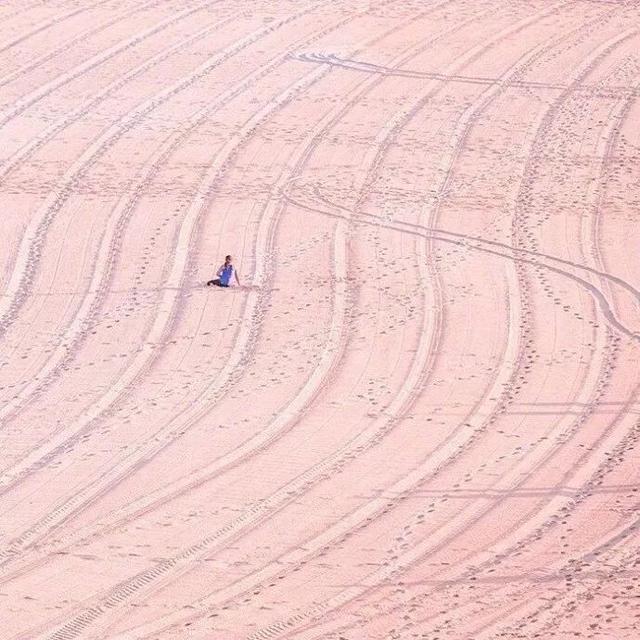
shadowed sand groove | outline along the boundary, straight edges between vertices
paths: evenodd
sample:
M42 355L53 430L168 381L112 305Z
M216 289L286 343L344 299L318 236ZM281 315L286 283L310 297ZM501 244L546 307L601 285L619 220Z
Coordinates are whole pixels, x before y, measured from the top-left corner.
M310 83L316 82L326 74L322 72L312 72L302 79L295 82L284 92L271 101L269 105L247 122L243 130L231 139L213 165L205 179L204 185L200 189L202 193L207 193L210 189L210 181L216 179L220 166L242 144L249 133L274 110L280 109L289 102L292 96L299 92L301 84L305 86ZM176 429L182 429L181 433L202 418L211 407L210 401L202 407L199 403L194 404L191 411L187 412L183 411L165 429L154 434L154 440L161 445L152 445L153 451L147 447L143 455L138 452L138 456L145 463L174 440ZM231 357L227 366L228 372L223 371L221 376L222 382L216 380L208 385L207 394L215 399L220 389L237 370L246 357L245 353L252 340L250 331L240 336L234 347L235 354ZM70 502L48 515L44 522L22 534L19 540L13 541L21 545L30 540L36 532L44 527L51 527L57 518L68 517L72 507L76 508L86 496L81 494L75 494ZM288 407L272 424L261 433L260 437L251 439L264 443L269 442L289 422L289 418L300 414L300 410L292 412ZM229 466L233 461L241 460L256 448L251 441L232 454L214 462L204 475L205 479L215 473L214 469L219 470ZM301 394L292 401L292 405L304 406L298 399L304 396L314 396L314 387L318 382L305 385ZM258 239L263 243L269 241L270 232L264 230L270 227L261 224ZM315 370L310 381L322 380L320 368ZM135 468L136 464L124 459L123 469L130 469ZM310 154L309 148L304 146L301 158L304 162ZM88 485L87 490L93 492L94 497L104 491ZM194 486L198 481L190 476L190 483L182 491ZM269 206L269 215L263 220L271 220L273 215L273 207ZM119 471L115 468L110 471L117 480ZM258 253L262 255L268 250L262 245ZM8 554L17 559L16 548ZM344 274L334 277L339 281L344 281ZM244 311L250 317L255 315L255 311ZM105 476L100 478L100 487L105 484ZM177 290L177 287L167 287L168 292ZM331 342L338 344L339 339L334 337ZM343 308L344 300L335 307ZM197 114L195 121L201 120L201 115ZM60 454L65 450L61 447L56 453ZM338 300L342 300L344 293L338 296ZM282 179L283 183L287 181L283 175ZM122 509L117 516L122 517ZM339 336L340 332L331 331ZM319 139L317 134L313 140ZM256 271L255 278L260 275ZM253 303L254 308L256 303L254 298ZM318 37L317 33L314 38ZM327 352L331 353L332 349Z
M259 444L262 440L262 447L257 447L258 451L275 438L270 432L276 435L290 422L299 420L301 414L305 406L318 392L317 386L322 386L323 377L328 373L321 372L323 367L319 367L306 385L291 403L266 430L268 438L258 438ZM376 83L363 82L364 88L356 87L355 96L347 106L342 106L329 112L312 131L311 137L299 149L296 153L300 158L296 166L296 174L300 171L330 127L338 121L350 104L359 99ZM204 551L214 543L218 543L218 538L222 535L228 536L239 526L251 521L257 517L264 518L264 509L271 508L266 502L260 509L253 508L246 514L249 518L239 518L233 527L227 527L191 548L183 551L182 556L189 558L195 553ZM123 594L127 597L138 590L143 584L147 584L178 563L173 563L158 573L156 571L157 567L151 570L153 575L136 576L127 585L122 585L113 595L114 603L120 603L124 598ZM339 282L345 282L343 251L340 247L343 241L336 241L336 247L334 253L340 276L336 278ZM308 484L315 478L322 477L323 470L330 464L335 464L335 460L324 460L318 468L308 470L303 484ZM221 460L213 468L224 469L243 460L246 456L245 451L234 451L229 461ZM343 287L339 283L336 288L337 300L335 307L336 311L344 306L344 294ZM340 341L341 331L336 331L334 321L331 328L334 335L332 349L336 349ZM247 126L251 131L264 118L264 114L259 113L255 118L256 122L249 122ZM95 617L86 620L83 613L76 619L84 625L94 621ZM286 104L287 92L275 100L275 104ZM249 442L245 449L249 452L255 452L256 448L253 442ZM59 633L66 634L74 623L69 623L62 628ZM290 180L283 177L277 187L276 191L280 189L284 183ZM273 496L272 502L277 505L283 496ZM286 499L292 492L288 489L286 493L281 492ZM322 77L323 73L319 74L315 73L305 83L317 76ZM328 368L332 367L331 358L326 358ZM344 311L340 309L338 316L342 315ZM103 611L101 607L91 609ZM376 42L369 42L369 47ZM389 37L389 32L383 37ZM298 407L297 411L293 410Z
M408 70L397 70L361 61L341 59L332 54L327 55L317 54L300 54L296 58L303 61L380 74L413 78L439 80L446 83L456 82L472 84L489 85L499 85L510 88L525 88L534 89L565 90L595 92L609 98L615 93L632 96L638 95L638 89L631 87L621 87L609 86L602 88L592 85L579 85L573 86L539 82L528 82L520 80L507 81L497 78L488 78L412 71Z
M343 603L357 597L359 590L355 588L346 591L337 598L333 604L325 603L321 605L315 605L313 609L301 616L297 614L295 623L292 619L286 621L280 630L284 631L303 623L304 619L308 617L321 616L326 619L330 606L336 606L335 603L340 601L344 598ZM438 538L434 536L430 536L429 540L422 545L418 545L403 557L415 557L416 550L422 548L430 548ZM381 572L383 577L384 581L390 576L398 572L398 567L393 565L389 568ZM373 574L366 579L360 589L366 589L365 585L373 578L374 583L381 578L375 578ZM533 468L535 468L534 462L535 458L530 454L527 458L527 462ZM273 634L276 630L275 625L273 628L268 627L263 631ZM617 42L625 38L624 34L621 38L615 37L612 42ZM516 469L517 473L513 477L520 477L521 471ZM602 50L609 50L610 46L608 43ZM254 637L261 637L261 633L257 633ZM402 562L401 558L398 562Z
M350 444L343 455L354 459L364 450L378 443L383 435L390 430L401 415L409 410L414 402L418 391L428 382L428 371L434 367L433 361L427 369L428 350L437 351L437 345L428 346L428 341L421 339L411 371L391 404L384 412L386 419L382 426L374 425L371 436L364 431L359 439ZM336 532L330 529L323 533L322 542L315 540L305 540L303 555L296 550L287 555L286 565L302 566L322 548L322 544L332 540L337 541L346 531L347 535L356 527L373 520L375 515L388 510L384 508L385 499L367 504L365 509L351 513L340 522ZM369 153L371 166L377 171L380 166L387 148L404 125L414 117L424 103L424 96L414 96L415 106L400 115L394 114L390 121L385 124L377 138L379 145L378 153ZM407 475L403 482L392 488L395 493L405 493L421 478L442 461L442 455L432 457L428 461ZM465 132L467 122L491 100L482 94L479 100L463 113L463 117L456 129ZM478 52L493 46L493 40L472 49L454 64L458 66L478 56ZM510 28L509 33L518 30L540 18L526 19ZM251 586L239 584L233 590L239 595L257 587L254 582ZM455 161L460 143L455 145L451 158L447 160L450 167ZM441 191L446 188L451 169L443 173ZM273 569L268 567L258 573L258 578L264 580ZM302 478L306 487L311 483L311 468ZM494 380L495 390L490 389L486 396L498 395L499 383ZM511 344L506 347L507 353L514 350L514 340L509 340ZM336 467L329 467L332 472L340 469L340 458L338 458ZM520 66L525 65L533 54L519 61ZM327 464L332 464L332 459L324 460L321 469L325 469ZM221 597L230 597L226 594L216 593L215 598L218 602ZM369 172L364 184L369 184L373 178ZM429 333L429 328L426 323L423 332L423 337ZM477 411L481 414L486 413L484 407L477 407ZM431 214L432 220L437 212L437 205ZM294 486L286 488L288 493L293 493ZM497 42L504 36L501 32L496 38ZM152 632L148 629L144 629L145 636ZM302 622L306 616L300 616L297 621ZM466 419L473 421L472 413ZM504 377L510 375L508 369ZM461 133L456 137L464 137ZM437 203L440 197L435 197Z
M215 109L220 107L234 98L248 87L265 72L261 68L242 78L238 86L227 91L204 109L196 112L187 124L182 126L179 132L164 143L145 165L140 182L134 185L129 195L114 209L109 237L118 231L132 214L138 200L144 191L145 185L149 183L158 167L185 137L189 133L196 127ZM240 135L213 160L213 166L199 190L200 198L192 204L192 208L181 228L181 234L176 249L177 260L166 282L165 299L178 299L181 282L176 274L184 270L188 254L186 244L192 236L197 217L204 208L204 203L210 189L210 182L216 178L221 167L234 150L243 135ZM73 342L75 334L86 338L86 323L92 307L96 303L86 296L83 301L83 305L65 337L66 348L62 350L60 357L67 356L69 342ZM92 413L83 420L90 423L104 410L100 405L109 406L114 389L110 389L109 397L94 407ZM114 260L113 242L107 242L106 246L109 252L102 258L103 251L97 261L99 266L103 264L107 265ZM160 321L157 326L153 324L147 338L151 342L159 339L164 330ZM97 286L104 277L98 270L90 289L96 288L99 293L104 287ZM231 52L236 54L238 50L254 43L254 38L250 37L245 43L231 47ZM228 56L227 51L218 57L217 63L224 62ZM159 313L163 321L172 316L172 312ZM48 439L46 445L47 451L55 447L55 443ZM132 366L132 372L126 377L133 378L137 373L137 368ZM270 25L264 32L274 31L274 25ZM66 444L63 433L57 438ZM75 427L76 432L82 430L84 425ZM35 457L42 456L43 452L34 452ZM267 67L276 66L271 60ZM147 354L143 353L140 357L143 361ZM56 366L55 361L47 367ZM122 382L118 386L127 384Z
M91 28L76 36L64 41L61 45L52 49L41 56L34 59L30 59L27 64L6 75L0 77L0 87L5 85L15 80L26 73L31 72L57 56L64 55L70 48L86 41L96 34L102 31L106 31L112 28L120 22L131 18L135 13L157 5L157 0L152 1L129 10L114 16L109 15L109 19L103 23L96 24L91 24Z
M493 0L338 0L329 3L125 0L9 2L0 6L0 575L3 639L316 640L591 638L635 640L640 632L638 520L640 421L640 270L638 204L640 38L636 3L583 0L504 2ZM243 285L225 290L204 285L227 252L233 254Z
M44 32L56 25L62 24L69 19L82 14L91 9L108 3L110 0L97 0L99 1L80 7L76 7L61 14L57 14L50 18L30 26L28 29L13 36L11 40L0 44L0 54L3 54L12 48L28 40L32 37L36 35ZM29 7L23 9L22 13L28 13ZM20 13L16 10L16 14Z

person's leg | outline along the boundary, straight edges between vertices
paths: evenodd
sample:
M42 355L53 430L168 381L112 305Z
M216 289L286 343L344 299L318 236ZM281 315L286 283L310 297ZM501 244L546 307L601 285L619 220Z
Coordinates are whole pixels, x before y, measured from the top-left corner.
M223 286L221 283L219 277L218 279L214 279L207 282L207 286L213 286L211 285L218 286Z

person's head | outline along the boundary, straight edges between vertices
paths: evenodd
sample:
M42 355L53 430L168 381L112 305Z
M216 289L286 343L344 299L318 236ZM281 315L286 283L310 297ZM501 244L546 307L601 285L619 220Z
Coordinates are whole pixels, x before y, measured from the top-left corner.
M231 255L227 255L226 257L225 255L225 264L231 264L232 262L232 257Z

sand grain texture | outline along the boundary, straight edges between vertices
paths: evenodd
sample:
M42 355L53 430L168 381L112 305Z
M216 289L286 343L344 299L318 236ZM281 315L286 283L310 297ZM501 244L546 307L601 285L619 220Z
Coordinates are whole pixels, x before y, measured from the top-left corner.
M640 632L640 365L640 7L633 1L372 0L323 2L199 0L7 1L0 6L0 596L2 640L206 640L506 639L561 638L638 639ZM205 287L225 253L233 253L244 286L223 290Z

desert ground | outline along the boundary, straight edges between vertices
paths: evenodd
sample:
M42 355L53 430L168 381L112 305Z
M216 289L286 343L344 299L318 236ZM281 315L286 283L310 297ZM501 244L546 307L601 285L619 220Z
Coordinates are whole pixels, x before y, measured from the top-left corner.
M591 638L621 640L640 638L640 2L595 0L5 0L0 5L0 632L1 640L307 640ZM233 255L242 286L206 287L227 253Z

